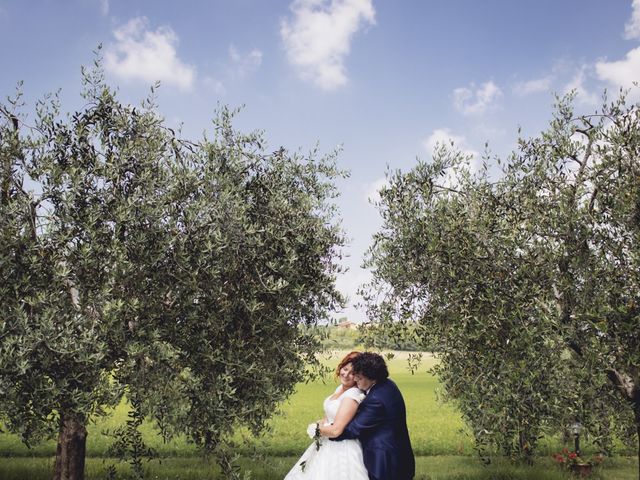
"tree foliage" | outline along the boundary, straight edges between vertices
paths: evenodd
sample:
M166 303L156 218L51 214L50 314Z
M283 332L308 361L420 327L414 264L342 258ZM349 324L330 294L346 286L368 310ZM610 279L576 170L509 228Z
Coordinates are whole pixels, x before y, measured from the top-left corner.
M241 134L232 127L233 112L223 107L215 119L210 136L195 143L181 138L159 117L153 94L139 106L124 105L105 83L98 61L95 68L84 72L84 108L65 118L55 97L39 102L34 126L28 128L18 98L0 107L0 180L2 184L0 216L0 413L7 427L28 442L59 432L56 478L82 478L87 420L119 402L125 390L142 414L154 419L163 436L185 433L207 451L218 452L239 425L259 433L280 402L289 395L313 362L320 343L301 326L317 323L342 301L333 284L343 239L332 200L337 195L332 181L343 174L335 167L335 155L289 153L283 148L269 154L262 133Z
M518 150L504 161L497 160L501 173L495 174L485 157L482 167L474 171L468 158L451 146L440 146L431 163L419 162L411 171L389 173L390 186L381 192L380 210L384 223L370 251L368 262L375 276L367 297L373 316L383 325L413 322L425 344L441 354L438 372L450 397L457 400L482 452L494 445L512 457L530 457L539 437L579 419L589 435L605 449L610 448L612 432L640 428L640 327L640 109L621 96L593 115L575 115L571 95L559 100L548 130L533 139L520 139Z

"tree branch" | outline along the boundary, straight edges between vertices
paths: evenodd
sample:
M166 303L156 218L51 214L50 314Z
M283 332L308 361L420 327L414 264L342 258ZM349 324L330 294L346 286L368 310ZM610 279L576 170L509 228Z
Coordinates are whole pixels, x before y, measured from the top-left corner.
M636 402L638 402L639 393L637 387L631 378L625 374L622 374L613 368L606 371L607 376L612 383L628 402L635 406Z

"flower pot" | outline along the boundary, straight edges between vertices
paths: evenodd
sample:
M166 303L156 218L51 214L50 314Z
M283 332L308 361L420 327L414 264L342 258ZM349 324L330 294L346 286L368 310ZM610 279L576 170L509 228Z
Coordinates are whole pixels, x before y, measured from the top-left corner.
M572 472L582 477L587 477L591 475L593 466L590 464L577 463L579 464L572 464L570 468Z

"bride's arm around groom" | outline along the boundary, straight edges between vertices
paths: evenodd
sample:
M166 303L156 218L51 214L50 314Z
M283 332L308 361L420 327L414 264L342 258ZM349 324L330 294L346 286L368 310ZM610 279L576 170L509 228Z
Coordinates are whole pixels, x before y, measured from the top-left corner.
M404 400L400 391L394 382L388 378L388 370L383 358L376 353L364 352L351 362L357 386L367 394L361 403L354 418L346 426L341 434L333 440L359 439L362 445L364 463L371 478L378 480L409 480L415 476L415 462L406 422L406 410ZM329 429L320 429L323 435L332 436Z

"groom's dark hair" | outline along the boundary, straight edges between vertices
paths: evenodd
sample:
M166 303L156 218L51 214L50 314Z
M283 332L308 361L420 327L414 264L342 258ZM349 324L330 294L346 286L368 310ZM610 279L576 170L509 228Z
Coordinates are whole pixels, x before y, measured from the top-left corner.
M371 380L375 380L377 383L389 377L388 369L382 356L372 352L365 352L362 353L352 360L352 369L354 374L360 374Z

